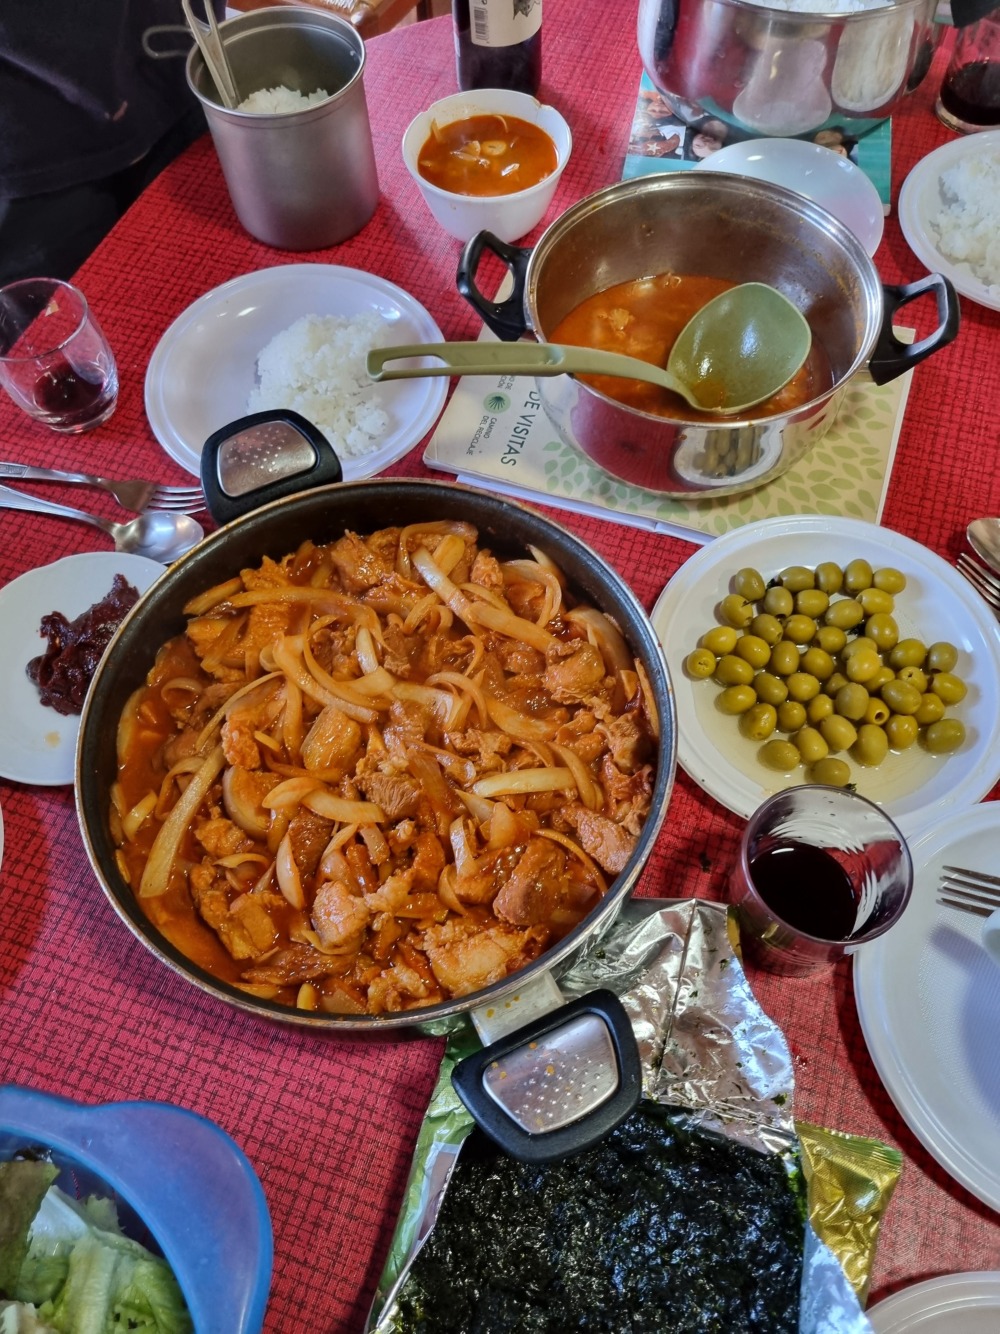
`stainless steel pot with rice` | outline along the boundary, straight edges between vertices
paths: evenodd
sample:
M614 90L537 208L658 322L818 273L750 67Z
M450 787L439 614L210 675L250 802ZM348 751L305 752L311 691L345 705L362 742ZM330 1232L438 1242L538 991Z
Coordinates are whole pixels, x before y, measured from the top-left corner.
M638 48L648 76L679 118L693 127L709 118L721 121L729 139L753 136L811 136L825 130L856 136L887 118L906 92L917 86L928 69L936 40L934 0L787 0L767 6L750 0L640 0L638 20Z
M81 722L76 785L78 817L94 871L125 924L159 959L205 992L261 1016L311 1026L375 1033L402 1026L436 1027L566 965L614 919L637 882L663 820L674 777L676 739L673 700L661 648L640 604L617 574L579 539L541 515L495 496L452 484L385 479L317 488L275 502L223 527L168 570L123 622L92 683Z

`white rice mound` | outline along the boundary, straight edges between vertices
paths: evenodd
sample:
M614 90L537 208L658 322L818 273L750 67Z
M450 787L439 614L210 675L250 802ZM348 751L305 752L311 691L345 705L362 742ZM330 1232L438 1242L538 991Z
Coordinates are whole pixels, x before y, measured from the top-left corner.
M259 90L251 94L238 104L238 110L259 113L285 113L298 111L327 99L329 95L325 90L321 89L307 95L283 85L272 88Z
M820 13L849 13L890 7L892 0L751 0L751 2L766 8L797 12Z
M966 267L977 281L985 286L991 299L1000 299L1000 150L984 155L969 154L942 172L939 182L941 206L936 216L928 219L940 253L951 262Z
M369 349L390 344L388 323L378 314L365 313L350 317L305 315L276 335L260 352L256 362L258 382L249 395L246 408L250 413L284 408L298 412L321 429L341 458L358 458L371 453L385 436L391 419L373 400L380 388L368 375L365 363Z

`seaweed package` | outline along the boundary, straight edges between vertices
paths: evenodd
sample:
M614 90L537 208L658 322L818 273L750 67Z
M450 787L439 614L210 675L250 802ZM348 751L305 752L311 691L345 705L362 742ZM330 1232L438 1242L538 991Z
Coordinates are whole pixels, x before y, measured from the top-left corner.
M643 1099L636 1111L592 1150L551 1164L527 1165L510 1158L473 1126L450 1085L450 1069L477 1041L469 1028L451 1038L418 1144L402 1211L368 1327L376 1334L562 1334L571 1330L621 1334L821 1334L870 1330L844 1268L810 1225L792 1107L792 1062L783 1034L759 1009L734 950L724 907L696 900L680 904L641 899L627 905L613 930L559 982L568 997L601 986L617 991L631 1019L643 1064Z

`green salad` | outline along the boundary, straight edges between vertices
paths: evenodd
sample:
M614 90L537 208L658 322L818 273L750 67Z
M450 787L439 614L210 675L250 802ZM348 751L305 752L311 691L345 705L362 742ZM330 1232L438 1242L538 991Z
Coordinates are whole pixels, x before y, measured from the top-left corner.
M95 1195L78 1202L54 1184L60 1171L50 1162L24 1158L0 1162L0 1334L170 1334L191 1334L193 1325L177 1282L167 1262L123 1234L113 1201Z

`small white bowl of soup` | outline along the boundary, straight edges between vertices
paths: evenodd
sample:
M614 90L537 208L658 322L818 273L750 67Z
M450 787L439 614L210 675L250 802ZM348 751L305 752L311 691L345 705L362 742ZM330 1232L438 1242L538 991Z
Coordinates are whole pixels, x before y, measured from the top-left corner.
M572 134L566 121L555 109L526 94L500 89L482 89L459 93L437 101L413 120L402 137L402 156L434 218L446 232L464 242L486 229L507 243L519 240L543 220L572 149Z

